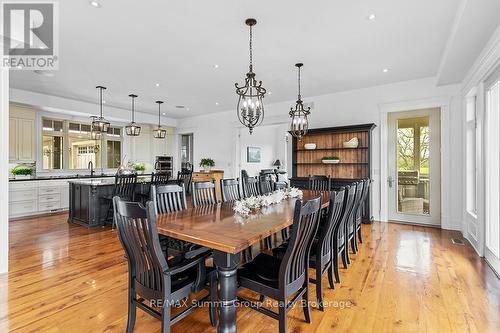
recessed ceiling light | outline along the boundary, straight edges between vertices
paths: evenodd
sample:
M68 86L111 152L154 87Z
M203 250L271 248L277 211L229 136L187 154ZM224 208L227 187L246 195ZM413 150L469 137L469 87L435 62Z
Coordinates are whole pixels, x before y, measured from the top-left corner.
M219 102L216 102L215 105L218 106L219 104Z
M104 103L102 104L106 104L106 101L105 100L101 101Z
M371 15L367 16L367 19L371 21L375 20L376 16L375 14L369 14Z
M155 86L158 87L160 86L160 83L156 83Z
M191 109L188 107L185 109L188 111Z
M95 0L90 0L89 3L89 4L95 8L99 8L102 7L101 3Z
M161 114L164 116L167 114L164 112Z
M219 68L219 65L218 64L214 64L213 66L215 69Z
M389 72L390 69L388 68L384 68L382 71L385 73Z
M270 91L267 92L268 95L272 95L272 92Z

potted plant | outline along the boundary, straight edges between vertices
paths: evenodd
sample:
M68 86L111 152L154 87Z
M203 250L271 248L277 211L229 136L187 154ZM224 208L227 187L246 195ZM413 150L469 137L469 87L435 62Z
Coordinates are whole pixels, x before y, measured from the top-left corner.
M321 159L322 163L327 164L336 164L340 162L340 158L336 156L326 156Z
M32 172L32 168L23 165L19 165L12 169L11 173L15 176L15 179L30 179L31 177Z
M140 174L143 174L146 168L144 163L137 163L133 164L133 167L136 172Z
M210 172L211 168L215 166L215 162L213 159L209 158L202 158L200 162L200 167L203 167L205 172Z

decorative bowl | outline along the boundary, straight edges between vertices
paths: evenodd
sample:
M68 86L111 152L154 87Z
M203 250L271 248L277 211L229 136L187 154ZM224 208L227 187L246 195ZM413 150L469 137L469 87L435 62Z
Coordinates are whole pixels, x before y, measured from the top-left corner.
M308 144L304 144L304 148L307 150L315 150L316 148L316 144L314 143L306 143Z
M350 140L346 142L343 143L344 148L357 148L359 144L358 138L356 137L355 137Z
M340 163L340 160L338 159L329 159L325 160L322 160L322 163L325 164L336 164Z

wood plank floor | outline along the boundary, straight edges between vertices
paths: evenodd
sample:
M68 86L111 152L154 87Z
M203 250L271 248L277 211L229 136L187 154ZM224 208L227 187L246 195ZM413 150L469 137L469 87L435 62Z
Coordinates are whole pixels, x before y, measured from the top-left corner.
M347 270L341 269L341 282L334 291L326 288L325 298L329 303L325 313L313 308L313 324L304 323L301 309L297 307L289 314L289 332L500 332L500 282L483 260L477 256L469 245L463 246L451 245L450 237L459 237L459 233L429 228L395 224L375 223L362 228L365 240L357 255L351 255L353 265ZM0 276L0 332L74 333L81 332L124 332L126 323L126 294L127 266L116 233L108 228L90 230L66 223L66 214L14 221L10 222L10 273ZM245 307L238 310L238 332L278 332L277 322ZM173 327L173 332L216 332L209 324L207 309L202 307ZM160 332L160 323L139 310L135 332Z

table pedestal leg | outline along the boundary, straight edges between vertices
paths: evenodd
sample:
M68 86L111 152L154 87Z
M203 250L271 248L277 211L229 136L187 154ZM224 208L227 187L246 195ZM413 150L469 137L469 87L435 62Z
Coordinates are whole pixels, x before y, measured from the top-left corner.
M237 331L236 324L236 311L237 289L237 267L240 261L240 254L232 254L218 251L214 251L213 255L215 264L217 269L218 285L218 315L219 313L217 332L220 333L234 333Z

